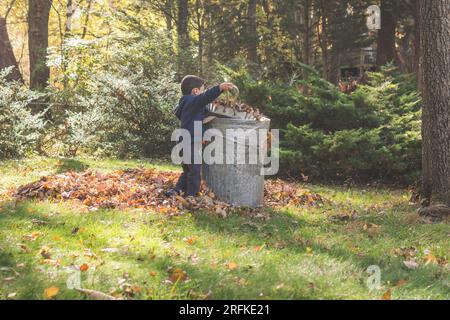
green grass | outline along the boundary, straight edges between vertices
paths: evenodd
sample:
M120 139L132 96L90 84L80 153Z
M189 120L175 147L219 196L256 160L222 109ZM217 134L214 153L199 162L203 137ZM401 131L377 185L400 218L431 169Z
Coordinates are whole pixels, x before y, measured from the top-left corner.
M178 217L170 217L142 210L103 210L88 212L71 202L57 203L34 201L16 203L5 200L0 203L0 299L6 299L9 294L16 293L14 299L45 299L44 289L55 286L61 289L55 299L86 299L84 295L67 287L66 280L74 273L73 268L86 263L90 268L81 274L81 284L83 288L126 296L125 288L134 291L133 299L380 299L387 290L392 289L392 299L450 299L450 276L448 263L426 265L426 249L441 261L448 260L450 231L448 223L434 224L421 224L405 190L369 189L308 185L311 189L334 202L319 208L287 208L278 210L266 209L265 215L269 219L234 216L224 219L204 212L194 212ZM42 176L73 170L89 169L103 171L141 167L177 171L177 167L149 160L130 161L83 159L37 159L1 162L0 175L0 191L37 180ZM366 283L369 275L366 271L372 264L381 268L381 289L369 290ZM400 248L417 248L416 260L419 265L417 269L408 269L402 262L408 260L399 254ZM168 270L172 267L184 270L189 278L185 281L170 283ZM49 247L52 259L59 260L59 266L45 264L39 252L43 246ZM356 220L342 222L329 219L332 215L357 214ZM365 230L364 226L371 223L379 225L375 231ZM38 232L39 236L33 241L24 237ZM114 252L104 252L104 248L115 248ZM92 252L95 256L91 257L84 252Z

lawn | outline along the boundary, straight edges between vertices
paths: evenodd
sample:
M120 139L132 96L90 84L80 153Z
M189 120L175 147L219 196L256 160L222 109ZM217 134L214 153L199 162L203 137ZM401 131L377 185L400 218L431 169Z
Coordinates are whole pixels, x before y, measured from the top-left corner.
M450 230L448 222L432 224L424 223L416 212L417 206L409 203L410 195L407 190L393 190L385 188L302 185L330 200L321 206L265 208L260 216L232 215L226 218L207 212L190 212L176 217L141 209L88 211L74 202L29 201L17 202L0 195L0 299L88 299L93 298L72 288L78 280L82 288L95 290L122 299L450 299L450 267L448 263L450 248ZM104 172L127 168L156 168L162 171L178 169L162 161L140 160L119 161L115 160L34 158L0 163L0 193L36 180L45 175L89 169ZM366 269L371 266L379 267L381 279L380 287L369 289L367 282L370 275Z

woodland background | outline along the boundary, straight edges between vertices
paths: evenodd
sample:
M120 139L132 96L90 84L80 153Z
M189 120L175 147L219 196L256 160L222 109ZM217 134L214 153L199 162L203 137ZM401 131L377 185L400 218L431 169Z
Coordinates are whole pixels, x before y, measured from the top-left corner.
M418 1L368 0L260 0L237 1L197 0L104 0L2 0L0 6L0 67L17 66L2 72L0 91L0 157L4 159L28 156L32 154L74 156L82 154L126 158L167 156L170 149L170 132L178 125L171 111L180 96L178 83L185 74L199 74L212 84L225 79L236 82L241 89L241 98L251 105L259 107L272 119L274 128L282 129L282 175L294 177L307 176L313 179L335 181L378 181L411 184L419 179L421 164L421 99L417 91L416 75L420 74L420 35L418 27ZM368 72L351 79L342 79L341 67L349 56L365 48L372 48L375 52L370 58ZM368 31L366 11L372 3L381 6L381 31Z

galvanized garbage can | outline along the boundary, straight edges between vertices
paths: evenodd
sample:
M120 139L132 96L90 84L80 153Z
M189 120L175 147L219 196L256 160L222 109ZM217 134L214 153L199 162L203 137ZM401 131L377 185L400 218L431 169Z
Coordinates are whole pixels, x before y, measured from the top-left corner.
M270 119L264 119L260 121L229 118L217 118L205 126L205 130L212 129L217 129L222 135L222 140L224 148L223 152L220 156L223 160L222 164L203 164L203 177L210 190L215 194L218 199L235 206L258 207L263 206L264 202L264 175L261 173L264 165L264 158L259 155L266 155L267 151L267 134L264 139L260 139L270 128ZM258 137L257 146L248 144L243 147L239 148L237 144L242 143L237 139L231 139L227 135L227 129L237 129L244 130L250 136L255 133ZM227 146L232 145L235 151L232 155L233 163L230 165L230 159L225 159L231 155L227 150ZM253 153L258 151L257 163L251 163L249 153ZM242 164L242 157L247 160ZM237 160L241 158L241 162Z

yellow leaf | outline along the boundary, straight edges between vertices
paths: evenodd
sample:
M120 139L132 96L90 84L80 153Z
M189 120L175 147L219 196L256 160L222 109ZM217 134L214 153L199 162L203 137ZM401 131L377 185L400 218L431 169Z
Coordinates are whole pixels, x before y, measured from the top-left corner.
M53 286L44 290L44 296L45 294L46 298L51 299L56 296L59 292L59 288L54 286Z
M425 265L433 264L437 264L438 263L438 259L432 254L430 253L425 256L426 261Z

